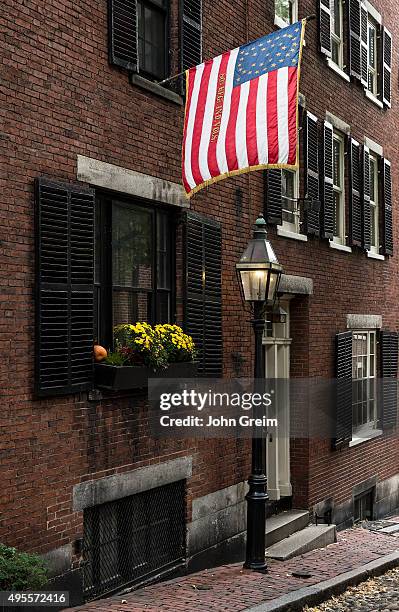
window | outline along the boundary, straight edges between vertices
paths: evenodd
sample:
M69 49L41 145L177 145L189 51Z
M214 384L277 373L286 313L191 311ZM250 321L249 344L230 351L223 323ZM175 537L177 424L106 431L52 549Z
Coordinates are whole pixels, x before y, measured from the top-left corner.
M343 0L333 0L333 10L332 21L331 42L332 60L339 68L343 69L344 65L343 44Z
M355 497L354 502L354 522L359 523L362 521L367 520L369 521L373 519L373 505L374 491L373 489L359 496Z
M137 0L138 32L138 39L139 71L145 75L153 78L161 80L166 77L168 60L168 40L167 31L168 13L166 0Z
M141 205L135 202L105 197L100 197L96 204L95 284L96 288L96 324L98 341L110 346L112 342L112 329L115 325L139 321L147 321L151 323L172 321L173 315L173 286L174 268L172 222L170 215L166 210Z
M83 562L82 566L83 592L86 601L150 578L155 574L162 575L173 567L182 565L186 549L185 536L185 480L181 480L136 494L85 509L83 515Z
M275 0L275 24L283 27L296 22L298 18L298 13L297 0Z
M378 158L374 155L370 153L370 223L371 231L370 252L379 254L379 220L378 175Z
M352 406L352 420L353 434L360 438L368 438L373 431L378 429L377 401L376 396L376 330L370 331L353 331L352 342L352 373L353 383Z
M298 201L298 193L299 189L298 180L298 173L294 171L283 169L282 172L282 217L283 223L282 227L287 230L296 233L300 233L300 213Z
M367 88L373 95L377 96L378 92L377 86L378 80L378 62L377 39L378 25L370 15L368 15L367 32L368 47L367 64Z
M344 137L337 133L334 133L333 138L333 187L334 209L334 242L345 244L345 205L344 182Z

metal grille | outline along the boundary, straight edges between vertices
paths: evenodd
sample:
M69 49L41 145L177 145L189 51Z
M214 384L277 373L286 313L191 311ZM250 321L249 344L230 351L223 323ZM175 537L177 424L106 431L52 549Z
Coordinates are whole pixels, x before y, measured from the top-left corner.
M119 500L90 508L84 511L84 531L82 571L84 595L87 601L129 585L146 581L156 574L158 576L182 564L185 556L185 481L183 480Z

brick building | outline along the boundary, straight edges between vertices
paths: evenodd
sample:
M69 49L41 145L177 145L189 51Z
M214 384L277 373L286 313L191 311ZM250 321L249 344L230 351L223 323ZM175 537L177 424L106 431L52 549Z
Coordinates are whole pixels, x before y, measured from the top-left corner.
M109 347L113 324L137 319L178 321L193 333L202 349L201 370L209 376L249 376L252 370L252 335L239 293L234 269L258 212L264 208L272 242L285 273L281 286L281 304L288 315L286 324L268 325L265 337L266 375L281 377L354 377L368 385L366 395L354 405L352 423L345 419L334 440L293 440L284 444L268 443L269 490L274 506L332 510L334 522L342 526L370 515L379 516L399 504L399 451L394 429L395 405L383 416L372 394L376 376L397 376L398 222L392 211L399 175L396 153L399 29L394 1L291 0L185 1L169 0L73 0L5 0L1 6L0 174L0 292L1 504L0 540L47 556L53 570L86 598L171 570L188 560L192 567L234 556L242 545L245 522L244 482L251 466L247 441L154 440L148 433L146 392L114 393L93 389L91 348L93 337ZM186 200L180 184L181 138L183 118L182 84L157 85L165 77L314 12L319 18L308 23L301 74L300 172L259 172L223 181ZM304 210L300 198L307 196L321 200L321 210ZM119 554L133 533L135 548L127 563ZM184 515L188 539L173 526ZM159 553L160 534L166 544ZM80 564L83 546L86 564Z

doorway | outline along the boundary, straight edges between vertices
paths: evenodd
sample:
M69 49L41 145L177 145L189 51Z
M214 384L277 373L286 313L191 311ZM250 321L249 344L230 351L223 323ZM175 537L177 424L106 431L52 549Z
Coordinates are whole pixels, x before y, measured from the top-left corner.
M267 434L266 447L266 458L268 485L268 492L270 500L278 500L284 497L290 497L292 493L290 466L290 424L289 391L288 385L279 386L278 392L284 394L279 400L278 428ZM286 314L284 322L278 323L267 322L263 341L265 353L265 373L266 379L276 378L281 379L290 379L290 347L291 343L290 332L290 305L288 300L280 302L281 307Z

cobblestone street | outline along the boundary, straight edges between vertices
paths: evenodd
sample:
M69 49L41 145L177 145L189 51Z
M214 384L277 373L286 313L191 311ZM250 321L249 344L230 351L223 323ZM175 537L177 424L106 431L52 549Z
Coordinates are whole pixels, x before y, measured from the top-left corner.
M348 612L352 611L365 612L372 612L377 611L388 612L399 611L399 568L396 568L377 578L369 580L354 587L349 588L346 592L339 596L330 599L324 603L316 607L309 608L305 607L303 612Z

